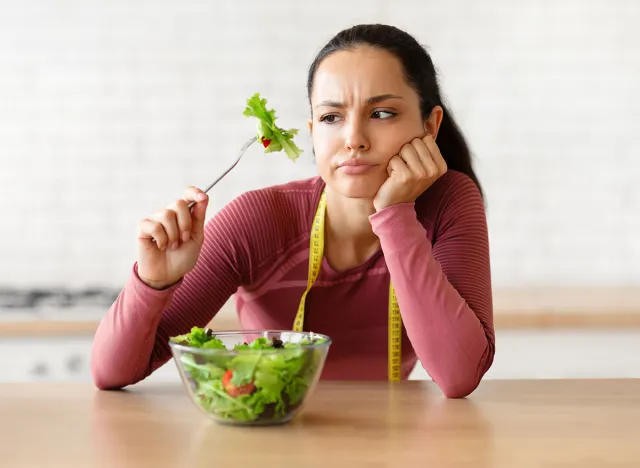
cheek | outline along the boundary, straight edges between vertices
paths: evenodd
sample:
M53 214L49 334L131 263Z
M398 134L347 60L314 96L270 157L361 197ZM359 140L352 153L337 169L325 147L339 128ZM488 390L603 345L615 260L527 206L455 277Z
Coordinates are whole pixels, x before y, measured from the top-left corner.
M316 164L319 172L322 177L325 178L330 176L332 159L337 152L336 146L338 143L335 135L323 128L315 129L312 135L312 143L314 150Z
M390 126L383 132L378 133L376 143L380 155L384 155L385 161L387 164L391 158L399 153L401 149L405 144L410 143L413 138L422 138L424 132L421 126L412 122L406 124L394 126Z
M324 154L335 150L335 146L338 140L338 133L334 128L319 124L314 129L312 136L312 140L316 153L320 154Z

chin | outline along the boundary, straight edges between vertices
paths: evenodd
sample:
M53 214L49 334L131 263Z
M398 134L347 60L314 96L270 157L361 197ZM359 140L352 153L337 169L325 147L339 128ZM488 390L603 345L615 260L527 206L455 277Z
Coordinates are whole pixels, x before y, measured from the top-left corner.
M364 180L346 181L341 181L333 186L336 191L346 198L359 199L374 199L381 184L376 184L369 180L370 181Z

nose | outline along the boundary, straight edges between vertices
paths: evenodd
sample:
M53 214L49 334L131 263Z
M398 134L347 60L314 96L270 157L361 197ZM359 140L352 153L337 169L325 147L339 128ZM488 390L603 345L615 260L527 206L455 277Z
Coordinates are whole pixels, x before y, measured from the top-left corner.
M349 125L345 126L346 135L345 136L345 149L349 151L368 151L370 146L369 140L361 122L353 121Z

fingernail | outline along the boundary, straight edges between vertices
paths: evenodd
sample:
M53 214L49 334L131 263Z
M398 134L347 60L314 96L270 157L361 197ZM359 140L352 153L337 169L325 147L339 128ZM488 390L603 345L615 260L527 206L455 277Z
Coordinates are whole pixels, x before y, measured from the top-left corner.
M184 231L182 234L182 238L183 242L187 242L189 240L190 236L190 232L188 231Z
M171 245L171 249L175 250L176 249L177 249L179 245L178 241L174 241Z
M200 193L197 195L197 199L200 201L202 201L206 199L206 195L204 193Z

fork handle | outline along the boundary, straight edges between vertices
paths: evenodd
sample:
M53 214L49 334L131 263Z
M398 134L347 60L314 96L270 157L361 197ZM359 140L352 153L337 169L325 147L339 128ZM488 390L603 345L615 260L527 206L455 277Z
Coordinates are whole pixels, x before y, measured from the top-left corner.
M257 141L257 137L253 136L248 140L244 143L240 150L237 158L233 164L220 176L205 189L203 193L207 193L223 178L236 166L246 151L251 145ZM188 204L189 209L193 207L197 203L193 201Z

